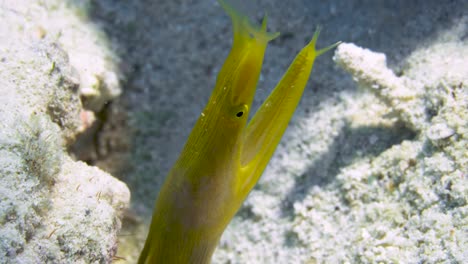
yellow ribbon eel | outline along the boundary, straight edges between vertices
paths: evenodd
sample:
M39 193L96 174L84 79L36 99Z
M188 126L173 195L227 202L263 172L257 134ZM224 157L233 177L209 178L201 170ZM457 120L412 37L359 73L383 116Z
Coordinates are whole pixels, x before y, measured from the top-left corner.
M157 199L147 240L139 258L139 263L166 263L170 264L201 263L210 263L211 257L224 230L262 174L282 136L298 104L310 74L316 57L340 44L334 44L324 49L316 50L315 46L319 33L318 29L309 44L301 50L277 86L256 113L252 120L247 124L248 117L259 77L265 50L269 42L280 34L266 32L266 17L264 17L261 27L254 26L245 15L241 14L224 0L218 0L221 5L231 18L233 26L233 46L217 78L216 84L208 103L195 125L180 156L169 173Z

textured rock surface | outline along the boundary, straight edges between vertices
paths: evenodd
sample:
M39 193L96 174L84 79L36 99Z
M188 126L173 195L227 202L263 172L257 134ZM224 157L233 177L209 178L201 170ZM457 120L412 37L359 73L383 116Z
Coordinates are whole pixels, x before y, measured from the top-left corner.
M0 218L0 263L110 263L115 254L122 210L128 206L130 195L126 185L99 169L72 160L65 150L83 128L82 107L79 95L79 88L82 82L79 75L73 70L63 46L42 35L49 29L46 20L61 14L62 18L69 16L60 12L64 10L60 3L2 1L0 8L0 121ZM86 43L93 40L86 38L79 43ZM88 61L89 66L94 62Z
M360 86L374 93L389 105L389 111L395 111L399 120L416 131L416 138L395 145L377 156L359 160L341 170L333 184L322 190L318 189L308 194L302 202L294 204L295 214L292 227L298 243L308 249L305 253L309 259L320 262L402 262L414 263L421 262L464 263L467 259L465 248L468 244L466 233L468 212L467 202L468 196L467 178L468 156L466 149L468 145L468 90L467 84L468 69L464 66L468 58L468 46L456 42L435 45L416 52L408 58L408 66L403 76L397 77L385 66L385 55L371 52L350 44L342 44L337 50L335 56L337 63L352 74ZM431 71L439 78L427 78Z
M118 67L119 59L112 51L111 44L100 28L99 24L90 22L88 18L90 6L90 1L67 1L49 0L45 1L25 0L5 0L1 6L5 21L5 29L13 29L37 39L43 39L49 42L58 44L65 50L71 64L77 72L76 77L79 82L80 95L84 98L85 107L94 111L99 111L110 100L120 95L121 89L118 80ZM5 40L9 39L8 30L3 32Z

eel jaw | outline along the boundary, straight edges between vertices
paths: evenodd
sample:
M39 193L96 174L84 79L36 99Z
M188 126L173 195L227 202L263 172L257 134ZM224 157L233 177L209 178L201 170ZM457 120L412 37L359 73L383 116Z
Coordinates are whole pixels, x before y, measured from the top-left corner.
M316 49L316 44L321 28L317 28L311 40L298 54L278 84L261 106L247 125L244 132L242 143L242 148L240 158L242 183L239 188L240 195L246 196L257 182L271 158L285 131L291 118L295 111L305 88L313 67L314 62L317 57L340 44L340 41L322 49Z

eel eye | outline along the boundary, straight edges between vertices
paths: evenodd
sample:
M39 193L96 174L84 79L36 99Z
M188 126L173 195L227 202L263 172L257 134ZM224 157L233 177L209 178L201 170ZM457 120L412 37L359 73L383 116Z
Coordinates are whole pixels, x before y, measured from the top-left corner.
M240 104L242 105L235 106L229 111L231 111L231 115L233 119L238 120L240 120L242 116L243 117L248 114L248 105L244 104Z

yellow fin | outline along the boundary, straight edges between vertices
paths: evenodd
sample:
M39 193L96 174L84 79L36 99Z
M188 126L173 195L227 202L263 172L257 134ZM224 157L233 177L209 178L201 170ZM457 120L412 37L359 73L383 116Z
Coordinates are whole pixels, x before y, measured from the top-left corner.
M237 40L246 38L250 39L252 38L262 42L266 43L274 39L279 36L280 32L267 32L266 26L267 20L267 16L265 15L262 21L262 26L257 26L252 24L247 15L243 13L232 4L225 0L218 0L218 1L225 11L230 17L232 21L234 34L234 42L238 41Z
M241 157L243 184L239 191L247 193L251 190L258 180L269 161L282 137L295 110L299 102L310 75L316 57L337 46L340 42L331 45L322 49L316 50L315 46L321 29L317 28L311 40L299 53L289 67L285 74L272 92L255 114L248 124L245 132Z

